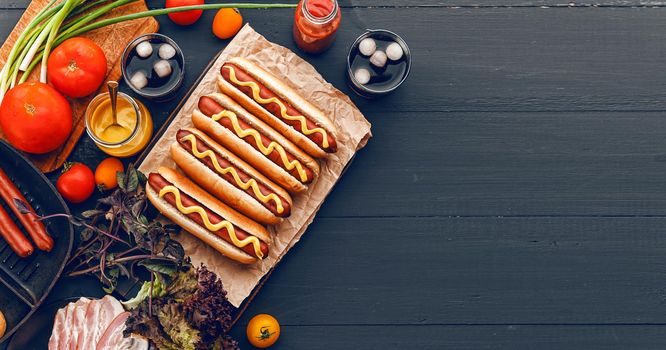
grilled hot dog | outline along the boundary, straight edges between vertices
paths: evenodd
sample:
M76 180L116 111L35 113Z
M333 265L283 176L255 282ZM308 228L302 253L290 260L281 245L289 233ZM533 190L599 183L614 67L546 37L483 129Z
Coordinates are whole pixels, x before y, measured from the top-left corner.
M277 132L248 112L230 98L221 94L213 94L199 98L198 109L193 112L192 120L194 125L253 166L258 170L290 192L301 192L307 190L307 184L311 183L319 172L319 166L315 160Z
M288 193L228 150L197 129L180 129L176 135L177 141L171 147L171 155L178 166L195 182L227 204L253 219L266 224L276 224L280 222L281 218L288 217L291 211L291 198Z
M147 195L152 204L163 214L174 222L224 255L243 264L250 264L267 257L269 252L267 243L271 241L268 231L260 225L218 201L184 176L169 168L162 167L155 173L149 174L146 190Z
M309 102L281 80L252 62L243 58L235 57L223 64L218 81L218 86L223 93L230 96L250 112L282 134L288 139L314 157L325 157L327 153L333 153L337 151L336 128L329 118L325 116L323 112Z

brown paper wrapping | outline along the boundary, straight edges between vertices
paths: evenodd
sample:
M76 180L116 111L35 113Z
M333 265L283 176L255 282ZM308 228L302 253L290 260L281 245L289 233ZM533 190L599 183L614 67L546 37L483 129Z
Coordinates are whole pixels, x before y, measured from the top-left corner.
M265 274L271 270L290 248L296 244L314 218L325 198L329 193L356 152L363 147L371 136L371 126L349 98L323 79L312 66L288 49L270 42L253 30L249 25L245 25L219 56L163 134L138 168L146 174L162 166L176 167L169 155L169 147L175 140L175 135L178 129L192 126L191 115L196 106L200 96L217 91L216 78L223 63L228 59L235 56L244 57L255 62L277 76L281 77L306 98L325 112L334 122L338 129L338 151L320 162L321 174L309 187L307 192L293 196L294 203L291 216L278 225L269 228L274 235L274 240L270 247L269 257L251 266L244 266L226 258L196 238L184 232L178 238L195 265L203 263L220 276L228 293L229 301L237 308L249 296Z

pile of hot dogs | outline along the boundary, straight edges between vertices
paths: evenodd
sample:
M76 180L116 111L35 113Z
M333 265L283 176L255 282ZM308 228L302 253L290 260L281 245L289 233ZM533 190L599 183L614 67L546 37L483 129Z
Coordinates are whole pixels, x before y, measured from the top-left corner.
M172 169L163 167L150 174L147 189L148 198L160 212L186 230L229 258L245 264L250 264L267 257L272 238L264 225L276 225L292 213L292 194L303 193L319 174L320 168L315 158L323 158L337 150L336 127L321 111L276 77L250 61L240 58L233 58L222 65L217 84L221 92L199 97L198 107L192 115L193 128L179 130L170 150L173 159L186 176Z
M18 219L22 226L38 249L49 252L53 249L54 243L52 237L48 234L44 225L36 216L33 209L25 198L3 169L0 169L0 197L11 210ZM0 205L0 235L17 255L21 257L28 257L34 252L34 248L32 244L13 220L4 208ZM20 208L15 203L15 199L22 201L30 212L28 213L22 213Z

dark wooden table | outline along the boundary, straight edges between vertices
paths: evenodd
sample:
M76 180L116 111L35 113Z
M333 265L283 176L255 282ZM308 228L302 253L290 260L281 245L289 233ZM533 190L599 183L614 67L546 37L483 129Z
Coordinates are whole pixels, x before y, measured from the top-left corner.
M254 313L271 313L281 321L284 330L278 349L665 349L666 340L666 9L659 0L585 0L568 3L558 0L344 0L343 23L338 40L328 53L306 58L335 86L351 95L344 82L344 57L349 45L364 28L386 28L401 34L412 48L414 64L411 77L399 91L378 102L352 97L373 125L374 137L338 184L303 239L283 261L232 333L246 346L243 326ZM161 17L162 32L173 37L185 51L188 66L186 86L191 84L214 54L226 46L210 34L211 11L193 27L179 28ZM244 10L244 18L270 40L291 48L292 10ZM25 8L27 0L0 0L0 39L5 38ZM104 155L84 136L70 159L95 165ZM157 126L161 125L175 103L149 104ZM151 7L161 6L164 1L150 0ZM62 288L76 288L63 282Z

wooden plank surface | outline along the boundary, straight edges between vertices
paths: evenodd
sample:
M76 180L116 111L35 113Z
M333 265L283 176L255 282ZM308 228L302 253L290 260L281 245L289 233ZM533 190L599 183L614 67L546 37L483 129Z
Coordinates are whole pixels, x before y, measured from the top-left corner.
M666 263L663 258L666 245L663 235L666 219L661 218L327 218L318 220L273 274L242 318L245 322L254 314L268 310L286 324L301 325L351 324L358 325L393 324L419 325L466 324L666 324L666 308L663 282L666 278Z
M345 23L333 48L321 56L305 56L327 79L346 93L343 58L348 46L364 28L388 28L404 36L415 53L414 70L406 85L389 98L371 102L352 96L372 123L375 138L359 155L326 202L307 235L285 259L232 332L243 340L244 324L256 313L273 313L284 325L279 349L408 349L662 349L666 347L665 260L666 196L664 192L666 107L663 97L666 63L663 56L666 28L664 3L656 1L572 1L577 8L567 8L567 1L479 0L474 1L352 0L343 2ZM224 43L209 35L213 13L208 11L197 25L183 29L160 17L161 32L173 37L185 51L188 70L184 86L189 86ZM291 11L244 10L243 17L270 40L291 48ZM105 156L84 136L70 158L94 165ZM158 128L177 102L149 105ZM21 10L1 10L0 39L19 16ZM20 7L21 0L1 1L0 8ZM149 0L149 7L162 6L162 1Z
M406 112L402 113L386 113L369 119L373 124L374 140L355 159L361 165L351 167L324 205L321 215L329 217L344 216L552 216L666 215L663 175L666 171L666 142L663 132L666 128L666 114L662 112L562 112L432 113Z
M666 41L666 24L663 20L666 8L566 8L562 9L520 8L445 8L434 10L427 8L356 8L348 10L347 21L331 51L319 56L305 55L330 82L348 92L344 78L344 55L350 43L366 28L385 28L394 30L406 39L415 53L412 74L402 89L380 103L369 102L359 98L353 98L370 118L389 112L424 111L647 111L665 111L666 103L661 95L665 83L654 72L666 70L663 52ZM271 40L293 47L290 31L291 10L279 10L255 17L251 23ZM197 54L207 58L220 48L220 42L209 36L201 36ZM209 32L209 22L202 21L185 31L175 30L170 33L179 39L198 31ZM435 38L423 34L424 28L438 28ZM405 21L394 21L394 11L399 11Z
M363 326L351 325L330 325L328 326L282 326L282 335L276 347L280 349L368 349L401 350L407 349L434 350L448 349L465 350L491 349L497 350L536 349L543 350L586 349L624 350L628 349L661 350L666 346L666 326L632 326L612 327L591 325L587 326L527 326L519 325L497 326L468 326L464 325L448 326L406 326L384 325ZM245 339L243 328L238 327L232 332L236 338L241 340L241 349L253 349Z

